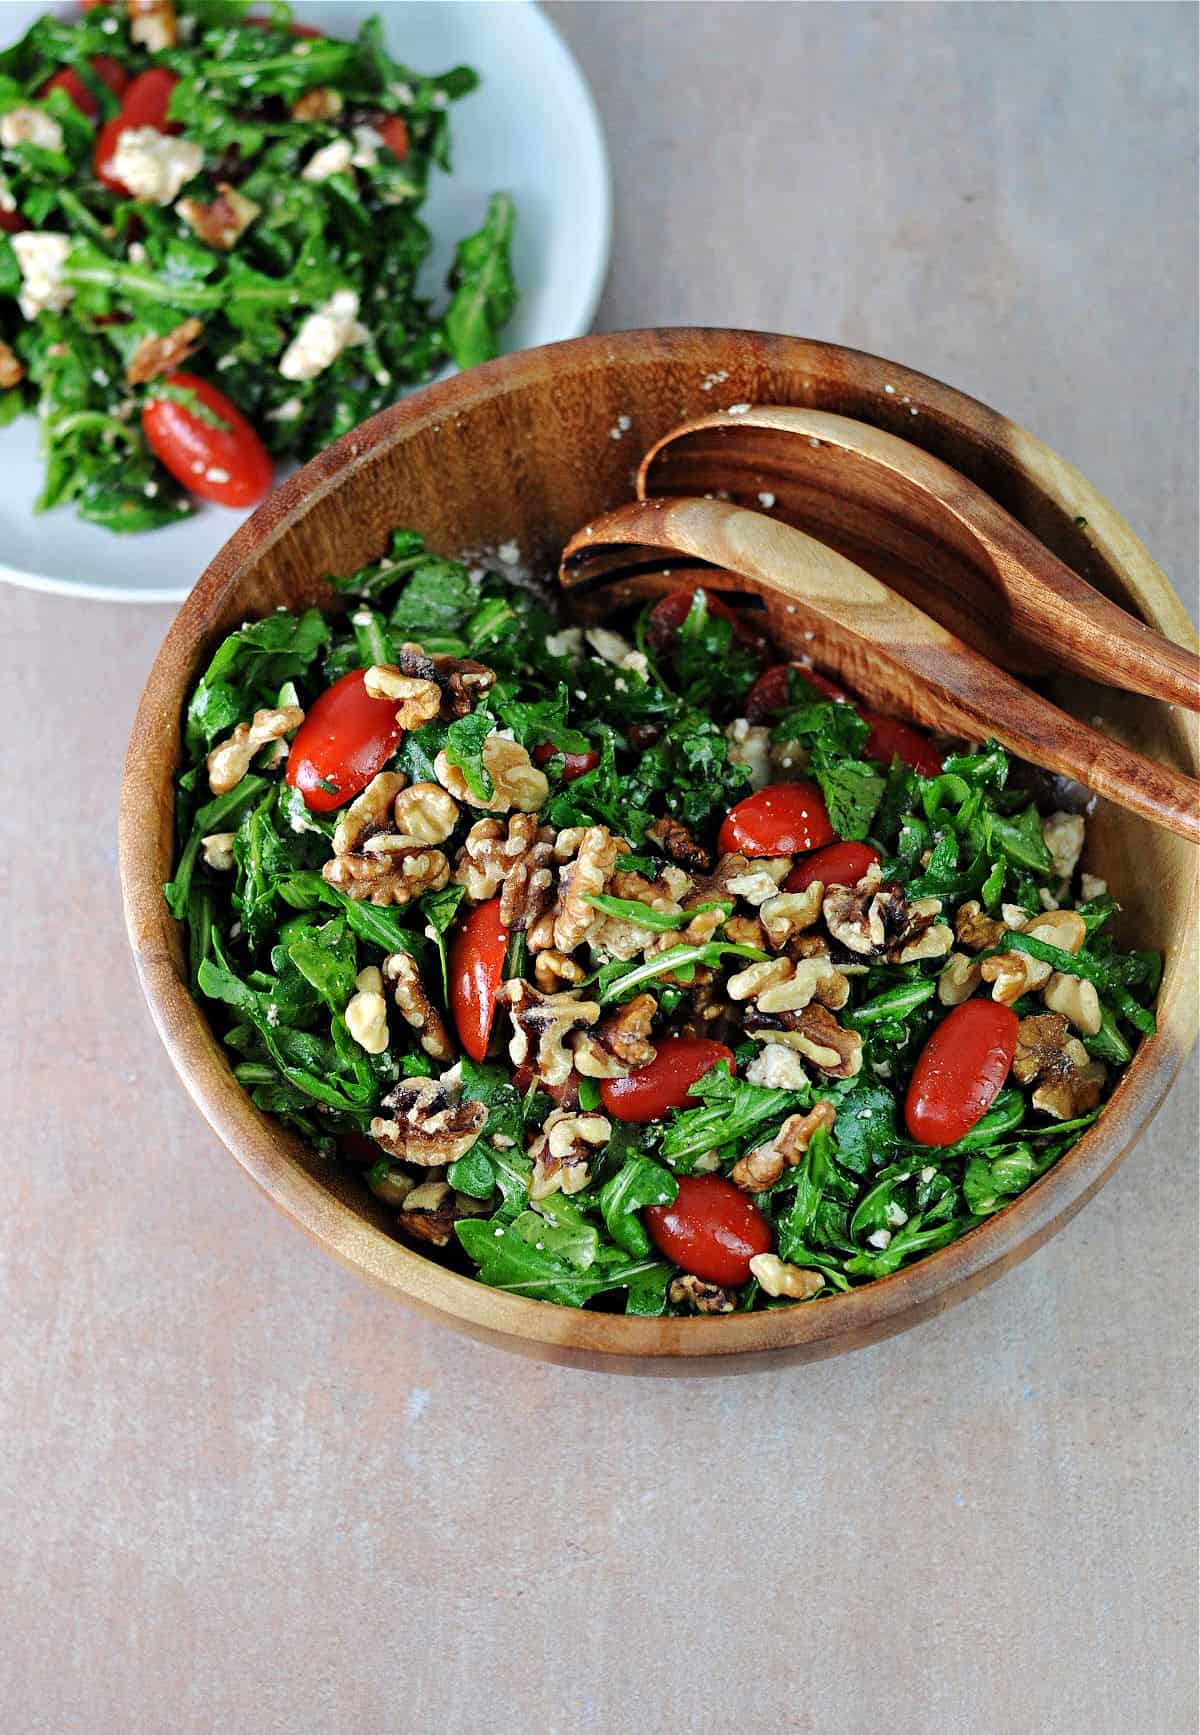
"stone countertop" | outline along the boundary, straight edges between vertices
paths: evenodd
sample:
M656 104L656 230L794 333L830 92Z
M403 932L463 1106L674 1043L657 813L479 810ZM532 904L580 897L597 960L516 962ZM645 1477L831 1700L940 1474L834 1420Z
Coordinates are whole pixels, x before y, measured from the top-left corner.
M169 613L3 591L4 1013L9 1199L0 1236L6 1335L0 1363L0 1724L11 1731L129 1735L331 1735L781 1730L847 1735L885 1723L901 1735L1182 1735L1195 1727L1196 1072L1194 1059L1136 1155L1063 1235L986 1293L899 1339L831 1363L728 1380L640 1381L562 1371L475 1346L403 1312L327 1261L246 1184L186 1099L144 1012L125 944L115 877L115 794L132 710ZM614 264L599 324L726 323L800 332L900 357L1001 407L1065 453L1118 504L1170 574L1196 573L1196 22L1191 6L582 4L552 10L593 84L611 141L617 197Z

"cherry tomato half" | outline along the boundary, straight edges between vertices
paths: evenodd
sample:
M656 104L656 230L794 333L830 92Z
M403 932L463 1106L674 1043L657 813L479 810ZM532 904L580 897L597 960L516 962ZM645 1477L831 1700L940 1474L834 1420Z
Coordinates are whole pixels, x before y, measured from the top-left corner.
M378 124L377 129L385 146L399 161L403 161L408 153L409 143L408 128L403 118L397 115L389 115Z
M766 670L756 681L747 694L744 706L745 715L749 721L757 723L765 722L788 708L790 701L788 675L789 669L793 669L801 676L825 699L848 701L848 696L844 690L815 670L798 663L786 663L776 665Z
M99 102L92 91L72 68L64 68L47 80L38 93L40 99L45 99L54 89L62 89L82 115L91 120L99 113ZM117 97L122 97L131 82L122 64L111 56L99 55L89 59L89 66L98 79Z
M295 38L317 40L325 40L325 33L313 26L292 22L287 27L287 33ZM249 17L243 21L245 25L263 29L272 29L277 28L271 19L259 17Z
M925 1146L946 1146L963 1137L987 1111L1003 1086L1013 1060L1020 1021L1010 1007L988 999L974 999L956 1006L932 1033L919 1056L910 1081L905 1104L906 1125L912 1138Z
M486 1055L496 1009L496 996L502 981L509 931L500 921L500 902L498 898L474 907L456 927L451 940L448 961L449 1004L460 1040L470 1059L481 1063Z
M671 1205L646 1207L643 1212L644 1225L658 1250L684 1270L706 1281L733 1287L744 1285L751 1278L749 1259L771 1250L772 1231L761 1213L731 1181L718 1175L681 1176L676 1201Z
M862 715L870 730L863 752L865 758L888 764L896 757L923 776L940 776L944 769L942 759L924 732L902 721L869 711L862 711Z
M376 698L365 691L365 671L354 670L339 679L314 702L293 739L287 762L286 779L288 786L299 789L310 811L327 812L338 808L360 792L388 760L404 732L396 720L396 701Z
M563 783L569 783L599 765L599 755L590 749L582 753L563 753ZM535 747L531 756L534 764L539 767L545 766L556 754L558 750L551 743L545 742Z
M811 782L798 781L766 786L743 799L727 814L719 835L719 848L724 853L739 852L748 857L772 857L811 851L836 840L819 786Z
M182 130L178 123L168 121L167 112L172 92L179 81L177 75L162 67L152 67L134 77L124 92L120 112L99 129L93 155L93 168L98 180L123 197L131 197L129 189L113 174L112 165L122 132L134 128L151 127L161 132L175 134Z
M648 634L652 648L657 652L665 651L688 616L699 587L670 592L655 605L649 617ZM771 653L767 633L745 614L734 611L718 596L704 588L708 613L713 617L731 622L736 642L763 660Z
M785 880L783 889L788 892L802 891L817 880L826 885L853 886L864 876L870 866L879 864L880 858L878 852L870 846L859 842L838 842L812 853L794 867Z
M250 423L217 387L193 374L173 373L165 380L169 386L195 394L201 405L225 426L216 426L176 399L150 397L142 411L142 429L154 454L185 488L200 497L231 507L247 507L262 499L271 487L273 472L272 459Z
M664 1038L656 1044L657 1051L654 1061L625 1077L601 1080L599 1088L602 1104L607 1112L621 1121L643 1123L659 1120L669 1109L696 1105L696 1099L689 1098L690 1087L722 1060L728 1064L731 1072L735 1070L734 1055L724 1044L705 1038L678 1036Z
M7 211L0 209L0 231L9 234L21 233L26 227L25 220L18 211Z

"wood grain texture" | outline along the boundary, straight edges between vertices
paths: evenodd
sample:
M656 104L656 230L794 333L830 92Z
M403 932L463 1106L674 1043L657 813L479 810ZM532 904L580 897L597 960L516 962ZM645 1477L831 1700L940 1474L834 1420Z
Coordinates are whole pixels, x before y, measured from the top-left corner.
M1158 1038L1142 1047L1101 1120L1060 1164L1009 1208L942 1252L884 1281L816 1306L715 1320L636 1320L554 1308L496 1292L454 1274L392 1239L353 1184L337 1183L299 1141L253 1110L184 982L180 936L160 897L171 863L171 801L184 697L212 646L231 625L276 606L331 601L324 573L350 573L378 555L395 524L419 524L443 552L482 551L515 539L528 566L549 574L570 532L628 497L629 457L706 404L706 382L719 371L732 401L809 403L899 430L900 418L883 384L898 380L922 407L922 439L1021 513L1022 501L1037 501L1030 518L1065 559L1075 544L1071 521L1081 509L1095 526L1089 557L1113 593L1131 601L1155 628L1181 639L1188 631L1183 609L1145 551L1081 478L993 411L929 379L848 349L761 334L674 329L586 339L494 362L398 405L328 450L288 481L233 538L180 610L151 673L131 738L122 795L120 857L128 927L144 990L173 1061L203 1113L254 1181L321 1246L393 1294L481 1338L581 1366L659 1372L749 1366L764 1351L806 1360L869 1343L950 1305L1022 1259L1074 1214L1110 1174L1144 1129L1194 1039L1196 985L1186 949L1196 911L1191 855L1183 844L1101 805L1092 860L1097 872L1124 849L1141 863L1128 883L1113 872L1142 944L1168 948ZM1120 699L1120 717L1161 758L1195 768L1194 747L1178 716L1132 697ZM629 418L628 443L610 438L619 417Z
M838 673L855 674L868 698L944 732L979 741L992 735L1012 752L1055 773L1071 777L1125 809L1194 842L1200 842L1200 783L1113 741L1031 692L901 595L822 542L775 518L712 498L655 498L628 504L600 516L570 540L560 569L564 585L588 590L616 578L645 565L648 552L660 562L677 554L705 561L731 586L765 602L773 639L794 657L803 655L815 627L823 629L826 656Z
M1084 675L1124 689L1200 711L1200 666L1194 651L1156 633L1083 579L968 478L908 440L843 416L803 408L752 405L738 413L708 414L671 431L646 454L638 470L638 497L715 494L763 509L851 555L863 543L891 556L894 569L876 575L1002 666L1047 666Z

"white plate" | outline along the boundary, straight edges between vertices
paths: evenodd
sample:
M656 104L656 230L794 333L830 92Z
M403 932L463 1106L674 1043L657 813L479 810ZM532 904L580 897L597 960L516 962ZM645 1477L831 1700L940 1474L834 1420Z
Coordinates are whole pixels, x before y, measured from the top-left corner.
M481 72L480 88L453 108L454 174L435 174L424 214L436 241L425 284L432 293L442 285L456 239L479 226L490 190L508 189L516 200L515 270L521 297L505 336L506 348L514 350L580 335L589 329L602 288L609 254L611 201L609 171L603 136L588 87L554 28L530 0L311 0L298 0L295 16L343 37L352 37L361 18L378 13L393 54L421 72L439 72L462 62ZM0 579L44 590L132 602L180 601L245 514L202 503L194 517L154 532L123 537L80 521L69 506L40 516L31 510L43 478L35 419L26 415L0 433ZM51 8L34 0L7 0L0 8L0 36L5 44L17 39L37 15Z

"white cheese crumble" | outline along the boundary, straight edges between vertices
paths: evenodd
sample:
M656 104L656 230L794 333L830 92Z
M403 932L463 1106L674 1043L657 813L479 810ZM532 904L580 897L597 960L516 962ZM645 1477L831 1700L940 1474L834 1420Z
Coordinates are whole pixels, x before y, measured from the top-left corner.
M321 182L349 169L354 159L354 146L350 138L340 137L317 150L301 172L301 179L311 182Z
M203 152L195 142L165 134L152 127L133 127L121 131L111 162L111 176L130 190L134 197L163 206L171 204L184 187L200 170L203 164Z
M1060 878L1069 879L1078 863L1084 842L1086 826L1084 818L1080 815L1057 811L1042 820L1042 832L1044 840L1053 860L1055 871Z
M301 381L312 379L329 367L346 348L362 343L369 337L368 330L358 321L359 297L355 290L343 289L335 292L329 301L309 314L280 359L279 372L286 380Z
M300 418L303 413L303 401L296 397L292 397L287 399L275 409L266 413L266 419L287 421Z
M783 1090L800 1090L807 1086L808 1078L802 1062L796 1051L782 1044L768 1042L749 1064L745 1075L748 1082L765 1087Z
M50 150L61 150L63 142L62 130L58 121L39 109L31 107L17 107L0 117L0 145L10 148L28 143Z
M880 1250L885 1250L890 1244L892 1237L891 1232L886 1229L879 1229L866 1237L868 1244Z
M747 765L750 769L752 790L759 790L771 782L771 749L770 730L764 725L753 724L743 717L735 719L726 726L725 734L728 745L728 758L731 763Z
M1104 895L1108 891L1107 881L1103 878L1085 871L1081 876L1080 890L1082 901L1090 901Z
M64 265L71 246L70 236L56 232L27 232L14 234L10 239L22 273L22 290L18 299L21 312L27 320L34 320L43 310L62 311L72 299L74 291L62 281Z
M588 643L601 659L619 668L628 666L625 660L634 652L634 647L622 635L604 627L591 627L586 630L585 636Z
M139 241L133 241L127 249L127 257L130 262L139 266L145 264L148 256L144 245Z
M496 551L498 559L505 565L516 566L521 560L519 544L513 539L500 544Z
M577 627L568 627L546 636L545 646L548 653L555 657L564 657L576 660L582 654L583 642L582 628Z
M377 129L369 125L363 124L355 126L352 130L354 145L351 161L353 165L365 168L375 167L378 160L378 150L386 145L383 136Z

